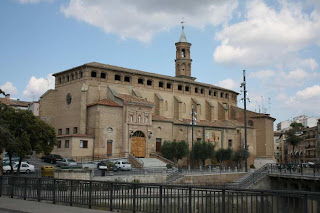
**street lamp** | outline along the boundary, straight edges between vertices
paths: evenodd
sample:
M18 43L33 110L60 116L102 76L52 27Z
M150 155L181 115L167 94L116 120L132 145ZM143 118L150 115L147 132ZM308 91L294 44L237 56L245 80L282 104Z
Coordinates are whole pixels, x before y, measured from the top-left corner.
M195 124L196 126L196 122L195 122L196 120L195 115L197 115L196 111L195 113L194 111L194 107L192 104L192 111L190 113L192 120L191 118L192 122L190 124L192 127L192 160L191 167L193 170L194 162L194 152L193 148L194 140L194 133L193 128Z
M247 98L250 103L250 100L246 97L247 93L246 87L245 70L243 70L243 81L240 86L242 89L243 87L243 93L244 97L240 100L243 100L244 104L244 118L245 134L245 172L248 172L247 157L248 159L247 148L247 121L246 104Z

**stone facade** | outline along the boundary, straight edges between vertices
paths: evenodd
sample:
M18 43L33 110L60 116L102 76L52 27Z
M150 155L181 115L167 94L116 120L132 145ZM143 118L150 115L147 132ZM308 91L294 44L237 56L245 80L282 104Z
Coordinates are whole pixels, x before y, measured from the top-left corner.
M56 129L61 146L54 148L53 153L60 153L63 157L70 156L74 157L82 156L107 157L126 156L130 153L142 157L149 157L150 153L158 151L164 141L181 140L187 141L191 147L192 140L191 119L190 115L192 104L197 114L197 123L194 128L194 136L193 141L201 140L212 141L218 147L237 149L244 144L244 137L243 110L237 107L237 92L212 85L198 82L191 75L190 43L185 39L176 43L176 77L168 76L93 62L89 63L55 74L55 89L47 92L40 98L40 117L53 125ZM252 164L255 156L273 156L273 119L270 115L248 112L248 122L247 135ZM67 139L68 146L64 145Z

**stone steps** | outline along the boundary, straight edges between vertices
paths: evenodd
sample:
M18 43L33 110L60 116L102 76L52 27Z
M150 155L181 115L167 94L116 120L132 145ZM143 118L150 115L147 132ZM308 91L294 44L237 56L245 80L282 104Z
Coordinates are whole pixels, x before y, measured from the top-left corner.
M144 164L144 166L142 167L147 168L164 168L165 170L166 166L166 163L165 163L162 161L156 158L139 158Z

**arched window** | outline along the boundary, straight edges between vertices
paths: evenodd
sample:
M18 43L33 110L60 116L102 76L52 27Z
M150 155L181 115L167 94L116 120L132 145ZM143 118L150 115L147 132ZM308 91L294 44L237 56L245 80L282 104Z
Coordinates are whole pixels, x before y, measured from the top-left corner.
M186 50L184 49L182 49L181 53L181 57L184 58L186 57Z
M214 91L214 96L217 96L217 91Z
M167 83L167 89L171 89L171 83Z
M121 75L116 74L115 77L115 81L121 81Z
M141 116L139 114L138 119L138 123L141 123Z
M152 80L147 80L147 84L148 86L152 86Z
M67 82L69 82L69 75L67 75L66 80L67 78Z
M143 78L139 78L138 80L138 84L144 84L144 79Z
M209 96L211 96L212 92L210 89L208 92Z
M101 73L100 77L103 79L106 79L106 73L102 72Z
M91 73L91 77L97 77L97 72L96 71L92 71Z
M198 88L195 88L195 93L198 93Z
M229 94L227 92L225 95L225 98L228 98L229 96Z
M181 91L183 87L182 85L178 85L178 90L180 90Z
M204 89L202 87L200 91L202 95L203 93L204 95Z
M223 98L224 95L222 91L220 94L221 99L222 98Z
M254 122L252 120L248 120L248 125L252 127L253 125L254 127Z
M133 115L130 115L130 122L133 122Z
M185 89L185 91L190 91L190 87L188 86L186 86Z
M159 84L159 88L163 88L163 82L160 81Z
M147 115L145 118L145 123L149 124L147 123L149 123L149 119Z

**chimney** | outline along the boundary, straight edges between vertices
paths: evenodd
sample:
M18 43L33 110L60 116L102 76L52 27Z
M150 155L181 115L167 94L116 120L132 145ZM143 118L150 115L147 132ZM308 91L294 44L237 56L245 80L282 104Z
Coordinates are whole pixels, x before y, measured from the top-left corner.
M10 94L6 94L5 97L8 101L10 98Z

